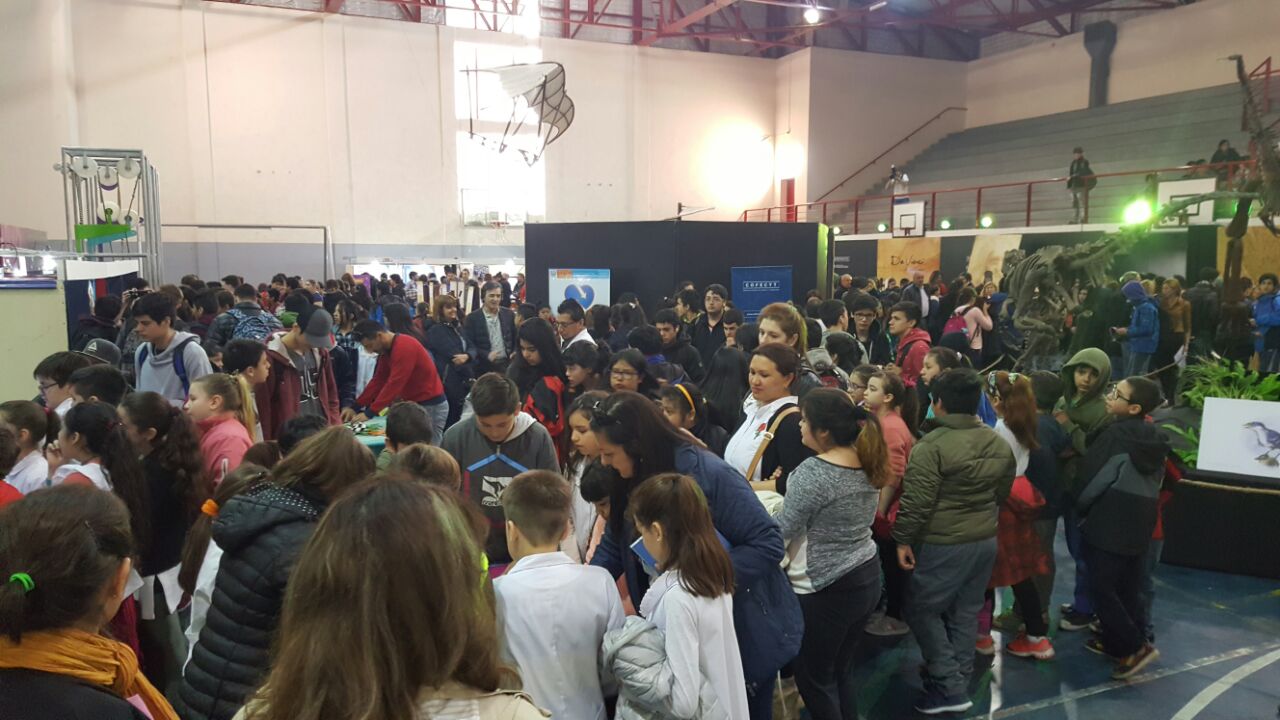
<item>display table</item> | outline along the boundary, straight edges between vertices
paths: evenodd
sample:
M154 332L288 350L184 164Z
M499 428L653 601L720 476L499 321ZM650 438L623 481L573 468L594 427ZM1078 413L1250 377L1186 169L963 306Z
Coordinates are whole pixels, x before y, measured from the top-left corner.
M364 429L356 434L356 438L373 452L375 456L381 453L385 446L386 440L385 435L386 417L373 417L363 423Z
M1252 478L1195 470L1191 470L1175 488L1173 497L1164 514L1165 541L1161 561L1166 563L1215 571L1280 579L1280 558L1275 551L1280 544L1280 484L1265 478Z

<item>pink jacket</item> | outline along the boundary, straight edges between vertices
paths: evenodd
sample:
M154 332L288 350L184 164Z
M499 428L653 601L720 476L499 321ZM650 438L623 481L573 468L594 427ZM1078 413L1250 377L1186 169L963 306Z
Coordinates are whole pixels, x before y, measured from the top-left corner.
M253 445L251 437L242 423L233 416L221 419L209 419L198 423L202 433L201 446L205 469L215 486L220 483L225 476L240 465L246 452Z
M915 440L911 434L905 422L897 412L891 412L880 418L884 440L888 450L891 470L893 477L891 484L895 486L900 486L907 462Z

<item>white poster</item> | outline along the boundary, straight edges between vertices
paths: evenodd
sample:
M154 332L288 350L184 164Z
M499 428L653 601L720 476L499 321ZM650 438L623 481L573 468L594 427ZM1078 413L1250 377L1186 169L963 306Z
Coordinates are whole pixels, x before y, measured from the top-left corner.
M1206 470L1275 478L1280 478L1280 403L1248 400L1208 398L1205 402L1200 439L1197 467Z
M598 305L610 306L610 269L549 269L549 283L548 288L549 304L553 310L566 299L574 299L585 309Z

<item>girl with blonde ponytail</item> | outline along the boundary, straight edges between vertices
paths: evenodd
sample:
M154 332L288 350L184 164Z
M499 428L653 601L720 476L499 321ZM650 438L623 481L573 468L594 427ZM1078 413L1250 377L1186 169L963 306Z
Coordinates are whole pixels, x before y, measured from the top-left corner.
M200 443L208 476L215 486L228 474L241 464L244 454L253 444L250 432L253 426L246 421L245 412L250 393L245 379L214 372L191 383L186 409L188 414L199 427L202 433Z

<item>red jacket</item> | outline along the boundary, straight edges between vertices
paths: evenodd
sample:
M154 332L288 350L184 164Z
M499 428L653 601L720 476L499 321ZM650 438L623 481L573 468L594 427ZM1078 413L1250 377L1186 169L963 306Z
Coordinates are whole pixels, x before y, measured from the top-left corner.
M901 371L901 376L906 386L911 387L915 386L922 370L924 357L931 348L931 340L928 332L919 328L913 328L900 339L897 346L895 356L895 363Z
M302 390L300 373L290 359L282 342L283 333L277 333L268 340L268 356L271 366L270 374L264 383L255 387L254 392L257 409L264 440L278 440L283 424L298 414ZM318 348L319 358L317 388L317 394L325 413L328 424L332 425L340 423L339 396L329 352Z
M397 401L424 402L443 396L444 390L433 360L423 345L411 336L395 334L390 351L379 356L374 375L356 402L357 406L370 408L374 413L379 413Z
M0 479L0 508L23 498L23 494L13 486L6 482Z

